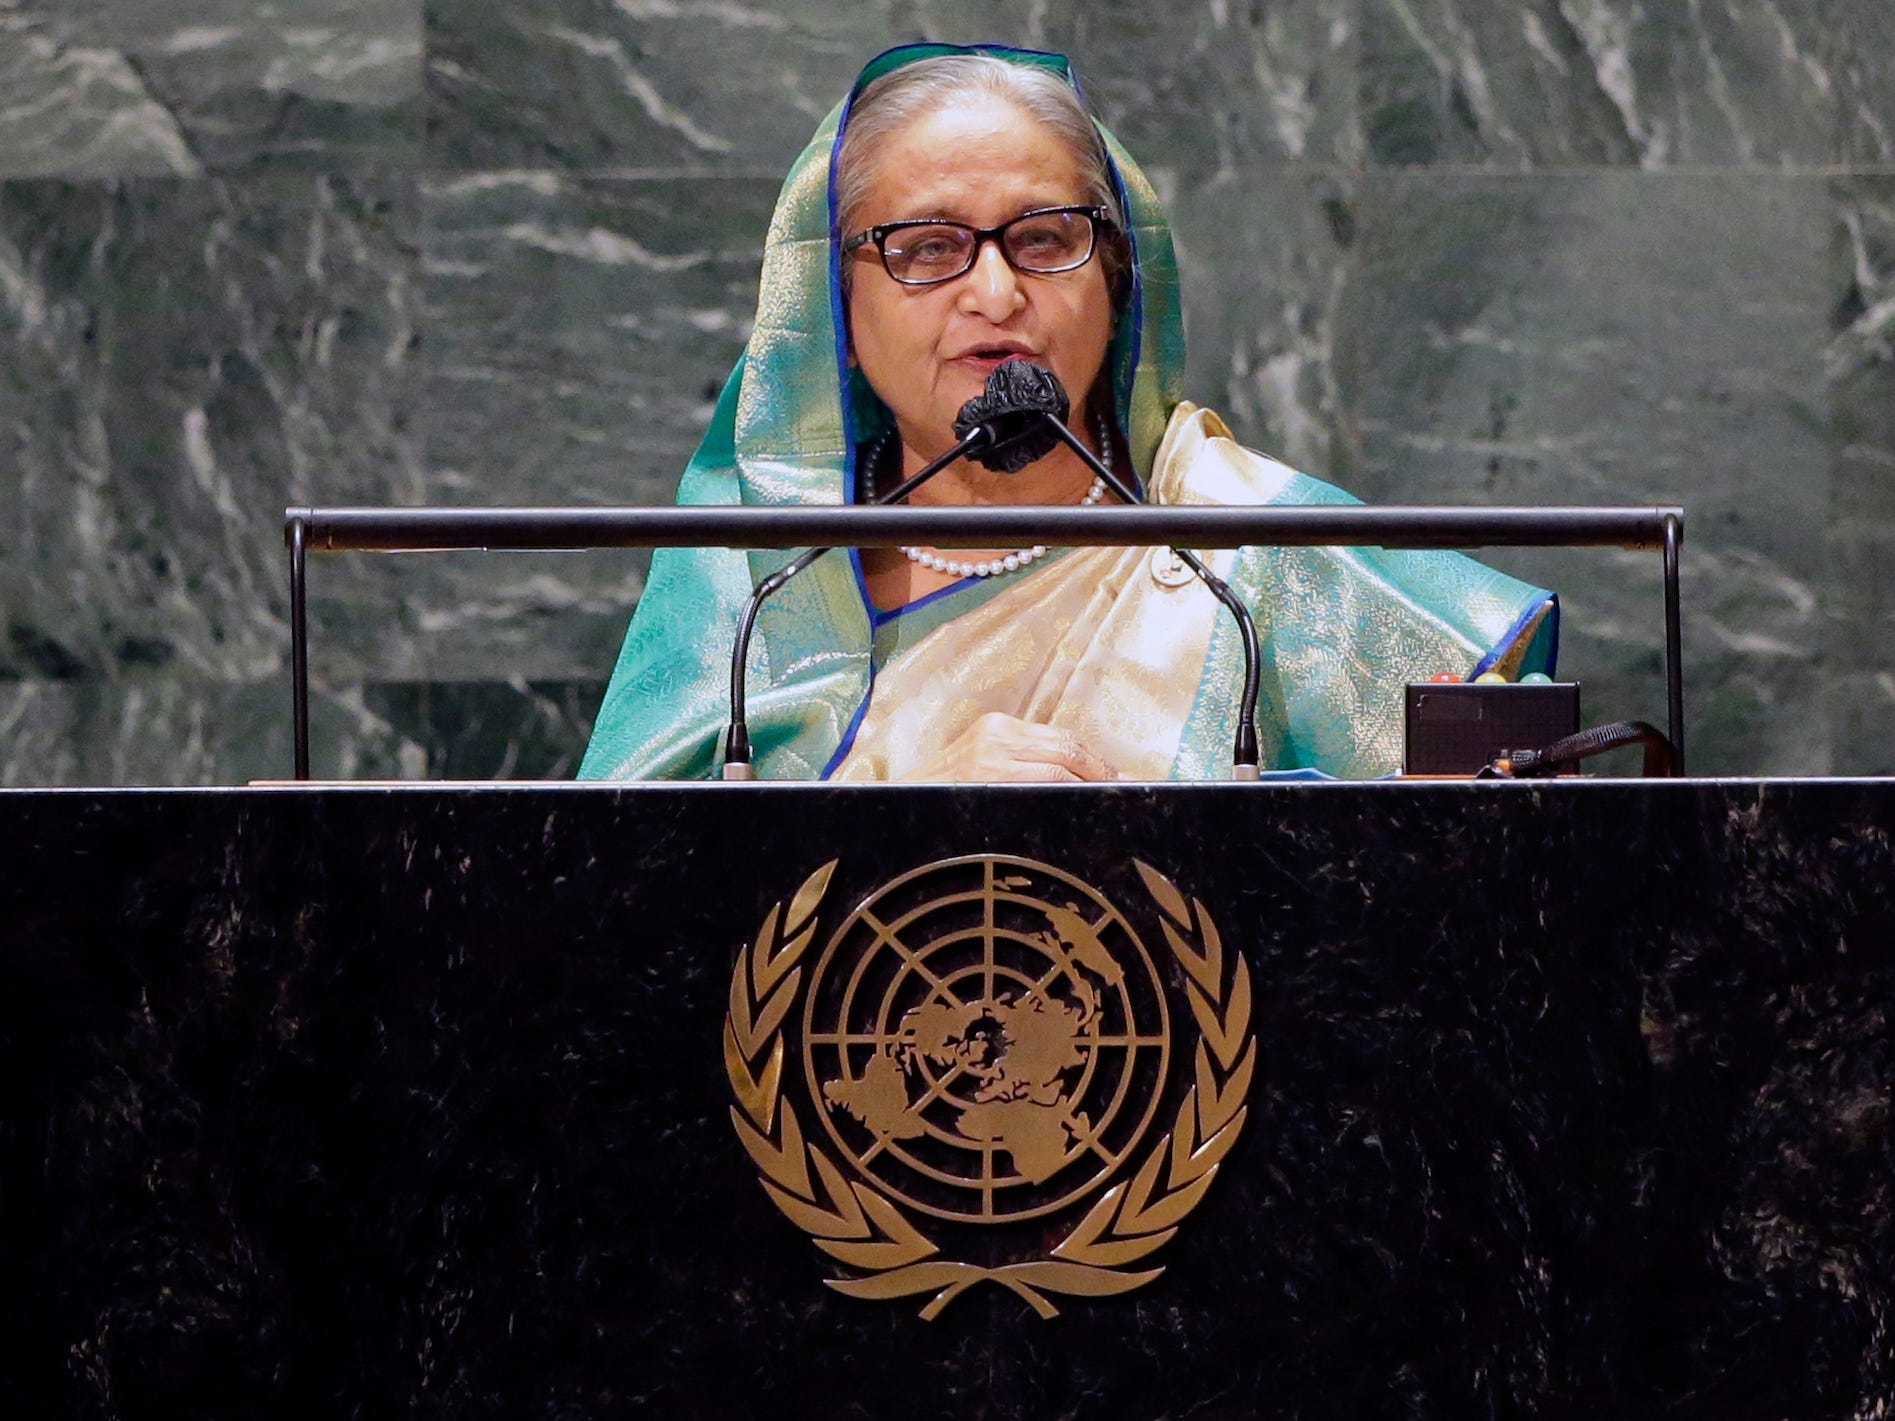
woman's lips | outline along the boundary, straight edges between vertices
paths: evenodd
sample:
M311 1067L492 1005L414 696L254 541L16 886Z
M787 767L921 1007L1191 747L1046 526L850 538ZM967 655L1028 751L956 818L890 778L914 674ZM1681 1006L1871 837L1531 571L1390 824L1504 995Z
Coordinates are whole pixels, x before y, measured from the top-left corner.
M974 350L952 358L949 363L979 371L983 376L999 365L1010 360L1036 358L1031 352L1016 350L996 350L989 351Z

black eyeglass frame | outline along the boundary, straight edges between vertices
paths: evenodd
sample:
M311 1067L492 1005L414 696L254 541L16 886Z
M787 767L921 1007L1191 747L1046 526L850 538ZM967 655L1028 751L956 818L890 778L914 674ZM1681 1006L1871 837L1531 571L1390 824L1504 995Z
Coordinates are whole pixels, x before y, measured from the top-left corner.
M1080 269L1097 254L1102 227L1108 234L1117 230L1109 208L1102 205L1065 205L1030 210L994 227L980 228L939 218L908 219L872 226L842 241L841 254L848 257L872 241L890 278L906 286L929 286L957 279L973 268L983 244L992 240L1010 267L1024 275L1054 275ZM1057 214L1079 214L1089 218L1091 239L1084 255L1067 265L1051 268L1021 267L1006 247L1003 234L1010 228L1026 219ZM888 264L887 238L897 231L921 227L950 227L972 234L966 266L951 274L920 280L898 276Z

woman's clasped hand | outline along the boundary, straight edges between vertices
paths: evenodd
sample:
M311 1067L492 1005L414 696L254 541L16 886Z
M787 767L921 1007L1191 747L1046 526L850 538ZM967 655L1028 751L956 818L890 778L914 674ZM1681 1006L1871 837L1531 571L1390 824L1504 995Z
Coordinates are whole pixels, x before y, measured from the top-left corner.
M1007 783L1030 782L1106 782L1122 778L1110 764L1087 749L1071 731L1023 720L1000 712L988 712L969 725L941 753L901 777L914 782Z

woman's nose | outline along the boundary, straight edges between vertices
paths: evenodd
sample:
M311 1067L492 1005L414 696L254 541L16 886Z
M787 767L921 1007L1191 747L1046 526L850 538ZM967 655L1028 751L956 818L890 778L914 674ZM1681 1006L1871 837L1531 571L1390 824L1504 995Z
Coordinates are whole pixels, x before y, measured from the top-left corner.
M961 303L964 310L976 312L993 321L1000 322L1009 318L1024 304L1025 298L1018 275L996 241L982 242L963 284Z

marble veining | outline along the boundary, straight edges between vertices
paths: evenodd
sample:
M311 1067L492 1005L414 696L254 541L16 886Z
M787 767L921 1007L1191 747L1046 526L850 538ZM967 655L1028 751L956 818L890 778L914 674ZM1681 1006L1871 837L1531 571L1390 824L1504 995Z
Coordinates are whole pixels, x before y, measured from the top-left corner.
M1365 123L1373 156L1394 164L1487 163L1515 166L1602 162L1656 169L1703 163L1815 167L1847 156L1887 162L1886 101L1885 24L1872 5L1829 5L1810 0L1688 0L1655 5L1622 0L1537 0L1525 5L1492 0L1367 0L1362 14ZM1871 34L1879 28L1885 48L1879 61Z
M1684 503L1688 512L1684 584L1690 721L1709 762L1778 773L1829 766L1831 747L1820 714L1820 605L1835 581L1807 481L1777 471L1812 468L1826 484L1828 451L1813 414L1825 404L1823 307L1832 290L1825 252L1833 210L1823 178L1699 173L1654 183L1623 170L1580 179L1545 176L1375 177L1365 187L1365 248L1342 373L1355 423L1357 470L1343 480L1371 499L1485 502ZM1567 619L1563 666L1585 683L1587 719L1662 719L1660 566L1650 554L1517 552L1492 560L1561 590Z
M1823 643L1831 680L1827 691L1834 744L1849 747L1849 764L1895 773L1895 680L1888 649L1895 641L1895 175L1837 180L1834 186L1838 217L1833 243L1838 298L1831 312L1831 340L1824 354L1830 384L1835 456L1827 548L1836 568L1835 593L1823 606Z
M75 7L38 0L13 0L0 14L8 72L0 116L0 175L196 174L254 161L327 164L340 152L411 163L422 83L422 32L417 7L371 0L141 0L141 4Z

